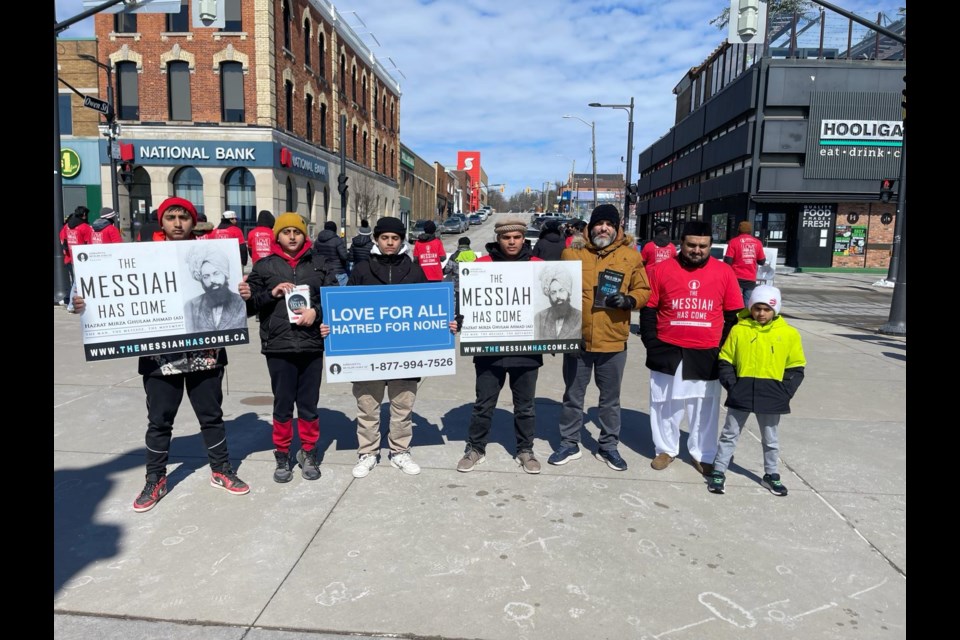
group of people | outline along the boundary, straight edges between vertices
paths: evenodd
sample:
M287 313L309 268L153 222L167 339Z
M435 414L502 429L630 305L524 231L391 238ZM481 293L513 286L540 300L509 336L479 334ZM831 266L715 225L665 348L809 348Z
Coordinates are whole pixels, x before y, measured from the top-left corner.
M662 471L679 455L680 425L685 416L689 432L687 450L713 493L723 493L726 473L741 431L750 413L756 413L764 446L764 486L777 495L787 495L778 473L777 425L803 378L805 362L798 332L783 320L779 290L765 286L753 288L745 306L736 274L727 264L710 258L711 232L708 223L688 222L681 233L679 254L646 266L632 236L624 232L617 208L601 204L558 258L581 262L580 351L562 354L564 389L559 427L560 444L546 462L561 466L582 457L581 440L586 390L592 379L599 390L597 459L616 471L628 469L618 450L621 428L620 394L626 366L631 314L639 309L641 335L650 374L650 422L656 453L650 467ZM236 287L248 316L256 316L274 398L272 422L276 483L290 482L294 460L306 481L320 478L318 402L323 368L323 342L331 330L323 321L319 287L428 283L427 270L407 244L405 225L397 217L378 218L364 259L356 260L346 282L342 284L340 258L317 250L324 233L312 244L301 215L286 212L275 219L268 256L256 249L251 274ZM238 496L250 491L229 464L222 408L222 377L228 359L222 347L139 358L148 407L146 484L134 502L134 511L149 511L166 493L166 468L173 423L185 388L197 415L211 468L211 485ZM484 462L494 409L508 378L512 397L517 463L524 472L537 475L542 469L533 449L536 426L535 395L542 354L502 354L474 356L475 396L464 452L455 468L468 473ZM352 472L355 479L367 476L380 462L380 408L386 394L390 407L388 444L390 465L411 476L421 472L411 454L413 412L419 378L352 382L357 409L358 458ZM541 261L525 240L526 222L510 216L495 223L495 240L485 246L486 255L478 259L463 237L453 260L489 262ZM164 241L191 240L199 216L190 201L170 197L157 208ZM564 270L545 270L544 294L568 305L573 284ZM596 288L602 271L621 273L620 290L598 298ZM306 284L310 300L288 315L286 296ZM728 415L722 433L718 433L720 386L727 390ZM463 327L458 313L447 325L454 334ZM86 309L82 296L71 299L77 314ZM301 445L293 458L294 420Z

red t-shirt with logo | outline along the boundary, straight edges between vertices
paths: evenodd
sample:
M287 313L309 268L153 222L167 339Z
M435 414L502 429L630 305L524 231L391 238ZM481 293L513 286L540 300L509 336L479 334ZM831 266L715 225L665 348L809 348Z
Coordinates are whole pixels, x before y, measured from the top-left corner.
M435 238L427 242L416 241L413 253L414 257L423 270L426 276L429 281L441 281L443 278L441 262L445 254L441 239Z
M641 253L645 266L652 266L676 256L677 250L674 244L670 243L662 247L658 246L655 242L649 241L642 248Z
M246 241L240 228L232 224L224 228L216 228L204 236L205 239L222 239L233 238L238 240L239 244L244 245Z
M248 248L253 263L271 254L275 238L271 228L257 226L249 232L247 239Z
M730 240L725 253L725 257L733 258L732 267L737 279L744 280L756 280L757 268L757 260L766 260L762 244L756 237L749 234L741 234Z
M743 298L735 275L728 265L714 258L709 258L705 266L695 269L684 268L677 259L664 261L647 273L652 292L646 306L657 309L657 336L660 340L683 348L704 349L719 347L724 323L723 312L743 309Z
M72 228L65 224L61 229L60 236L60 241L68 246L63 255L64 264L72 264L72 253L73 247L77 245L90 244L92 239L92 227L87 223L82 223Z

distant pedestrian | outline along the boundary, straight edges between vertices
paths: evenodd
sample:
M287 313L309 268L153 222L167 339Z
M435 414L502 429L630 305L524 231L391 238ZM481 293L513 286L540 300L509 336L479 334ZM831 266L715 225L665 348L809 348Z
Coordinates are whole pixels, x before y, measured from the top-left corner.
M712 240L710 223L695 220L685 223L680 238L680 253L674 258L662 262L650 271L651 296L640 312L640 334L646 350L646 366L650 371L650 426L656 454L650 465L655 470L664 470L679 454L681 421L686 417L688 428L687 448L697 471L706 476L711 475L717 450L720 386L718 381L717 358L720 347L737 318L742 302L733 271L710 255Z
M727 417L721 433L713 470L708 482L708 491L724 494L725 473L732 458L740 435L750 414L755 414L759 426L763 451L764 474L761 484L775 495L786 496L788 492L778 473L779 449L778 427L781 415L790 413L789 403L804 379L806 362L799 332L780 315L782 300L780 290L764 284L753 289L746 309L738 313L739 321L731 330L719 352L719 382L727 391Z
M454 286L455 317L460 319L460 267L461 263L472 262L476 260L478 256L472 249L470 245L470 238L465 236L458 239L458 245L455 251L447 261L443 268L443 280L453 282Z
M330 262L333 271L340 286L346 285L348 278L348 252L344 241L337 232L337 224L331 220L325 222L323 228L317 236L312 249L317 255L326 259Z
M247 233L247 244L252 264L255 265L259 260L272 254L276 236L273 229L275 222L275 218L271 211L267 210L261 210L258 214L257 225Z
M738 281L741 291L744 305L747 305L751 292L756 286L757 267L765 264L765 256L762 244L752 233L752 224L747 221L739 222L738 229L739 234L729 241L723 260L732 267Z
M91 243L93 230L88 223L89 208L81 205L74 210L61 229L59 235L63 257L63 262L67 269L71 285L74 283L73 254L73 247ZM72 311L70 304L71 292L68 292L61 304L66 305L68 311Z
M443 277L442 266L447 257L441 240L435 236L437 229L436 224L432 221L427 221L424 227L424 232L418 237L414 246L413 255L415 261L420 265L429 281L441 281Z
M118 243L122 242L122 237L116 225L117 217L117 212L108 207L103 207L100 212L100 216L92 225L91 244L101 244Z
M666 260L673 258L677 255L677 248L670 238L670 226L661 222L654 227L654 235L653 239L644 244L641 251L641 255L644 261L644 265L648 272L656 265Z
M565 242L566 247L570 247L574 240L579 237L582 238L587 224L584 220L578 219L569 224L568 227L570 234L566 237Z
M246 267L248 260L248 251L246 241L242 232L238 225L237 216L236 212L229 210L223 212L220 224L215 229L205 236L205 239L233 239L237 240L239 248L239 253L242 267Z
M372 229L370 228L368 220L364 218L361 222L357 235L352 238L349 254L350 272L359 263L369 260L371 251L374 245L372 238Z
M273 476L274 482L287 483L294 477L290 469L290 449L293 439L293 409L297 409L297 429L301 446L296 457L304 480L318 480L321 476L316 448L319 435L318 401L323 371L324 340L330 329L323 325L319 289L323 286L336 286L336 276L328 268L329 262L312 252L305 223L298 213L288 212L279 216L274 225L275 238L270 255L256 261L248 278L249 295L245 297L247 313L259 316L261 351L265 356L273 393L272 434L276 466ZM306 285L310 290L304 305L293 311L297 320L290 321L286 296L298 285Z
M562 252L566 247L565 238L562 237L560 231L560 222L556 219L548 219L542 226L536 245L533 248L533 255L547 261L560 260Z
M146 217L146 219L140 226L136 240L137 242L148 241L160 241L164 240L164 235L159 223L159 214L157 209L153 209Z

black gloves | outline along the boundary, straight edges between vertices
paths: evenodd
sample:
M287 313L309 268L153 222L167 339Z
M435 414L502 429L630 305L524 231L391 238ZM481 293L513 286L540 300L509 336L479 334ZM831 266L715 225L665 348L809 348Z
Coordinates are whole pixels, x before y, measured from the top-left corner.
M605 306L610 307L617 308L626 310L630 310L634 308L636 304L634 298L621 292L617 292L606 297L605 302Z

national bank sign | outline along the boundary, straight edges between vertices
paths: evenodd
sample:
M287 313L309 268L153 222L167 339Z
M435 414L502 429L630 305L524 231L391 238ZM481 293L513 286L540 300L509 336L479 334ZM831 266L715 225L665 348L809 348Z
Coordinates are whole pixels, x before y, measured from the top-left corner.
M816 93L812 95L803 177L814 179L882 179L898 175L904 132L903 120L898 119L901 113L900 94L851 92L847 93Z

